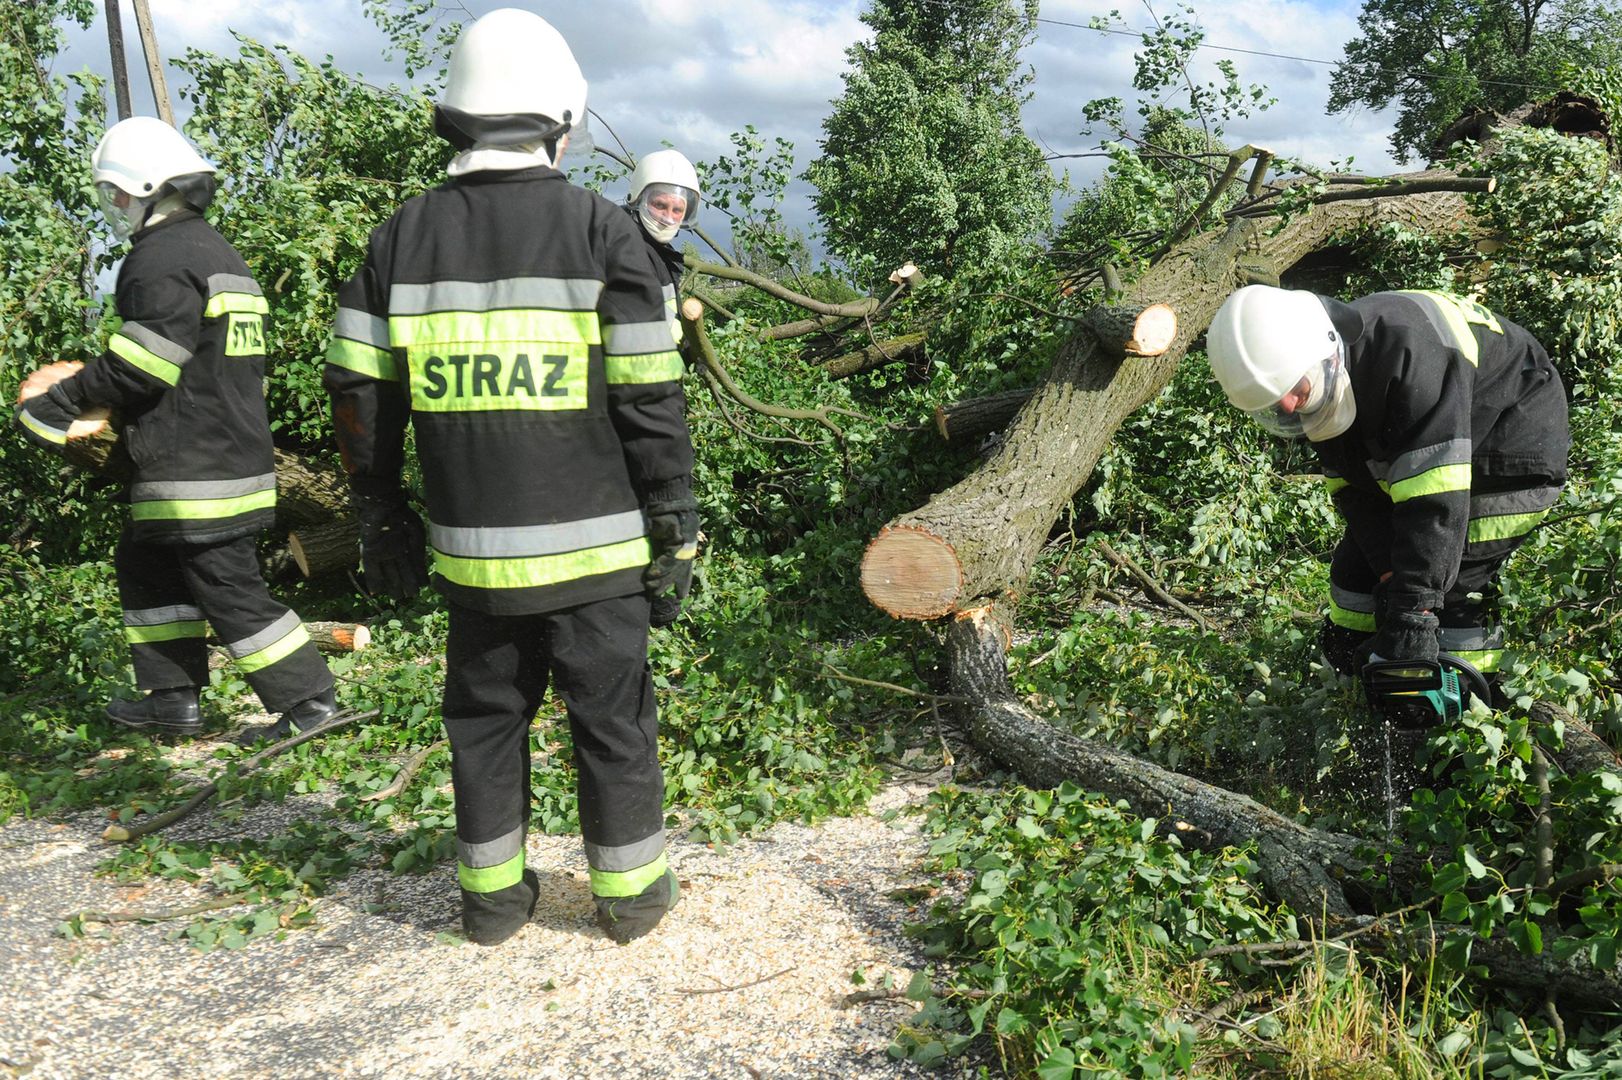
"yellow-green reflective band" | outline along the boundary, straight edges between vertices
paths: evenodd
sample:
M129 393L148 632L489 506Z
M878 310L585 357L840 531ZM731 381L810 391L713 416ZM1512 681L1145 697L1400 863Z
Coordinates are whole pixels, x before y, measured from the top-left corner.
M1522 536L1531 531L1547 514L1547 509L1528 513L1485 517L1470 521L1468 529L1468 542L1476 543L1505 540Z
M191 638L201 639L206 637L207 627L206 620L189 620L148 626L125 626L124 631L125 640L131 644L149 643Z
M1505 649L1470 650L1462 650L1456 651L1451 654L1469 663L1483 674L1491 674L1500 670Z
M490 345L540 342L562 345L576 344L591 345L601 344L600 326L596 312L573 312L542 310L505 310L488 312L448 312L411 316L391 316L388 321L391 344L396 348L431 347L438 351L486 351Z
M171 386L177 384L182 370L180 366L160 356L120 333L112 335L108 343L108 350L132 365Z
M636 896L663 877L668 867L667 856L662 852L655 860L641 867L621 872L589 869L590 889L594 896L614 898Z
M1349 481L1340 477L1324 476L1324 483L1326 491L1331 495L1348 486Z
M458 862L458 876L461 888L469 892L480 893L492 893L516 884L521 881L525 862L525 853L521 851L509 859L494 866L474 868Z
M251 313L263 315L269 315L268 303L263 296L237 292L228 291L216 294L209 299L204 310L204 318L216 318L228 313Z
M263 316L251 313L232 313L228 317L224 356L262 356L266 350L264 329L265 321Z
M1333 624L1349 630L1366 633L1374 633L1376 629L1375 618L1372 613L1353 611L1342 607L1332 601L1329 603L1328 616Z
M1454 491L1468 491L1472 480L1472 466L1468 463L1439 466L1389 486L1388 491L1393 503L1401 503L1416 497L1439 494Z
M61 445L65 444L67 440L66 432L49 426L35 417L26 409L20 409L17 414L20 423L41 438L54 444Z
M1471 324L1484 326L1495 334L1503 334L1501 323L1491 311L1472 300L1433 290L1400 290L1400 294L1424 298L1430 302L1445 324L1449 335L1472 366L1478 366L1479 346L1470 328Z
M310 640L306 628L301 624L277 641L256 652L236 659L238 666L245 672L254 672L270 666L292 654Z
M605 359L606 381L610 384L645 384L679 380L683 373L683 366L678 352L668 352L631 356L610 356Z
M408 365L412 408L418 412L537 411L581 410L588 407L589 345L534 341L498 341L408 348Z
M327 363L382 381L397 381L398 370L394 357L389 351L344 338L334 338L330 344L326 354Z
M275 488L236 497L212 499L186 499L139 501L131 503L131 517L135 520L204 520L228 518L255 510L274 507L276 500Z
M564 554L521 558L475 559L456 557L434 550L435 570L449 582L466 587L497 589L541 587L615 571L643 566L651 562L651 549L645 536L628 541Z

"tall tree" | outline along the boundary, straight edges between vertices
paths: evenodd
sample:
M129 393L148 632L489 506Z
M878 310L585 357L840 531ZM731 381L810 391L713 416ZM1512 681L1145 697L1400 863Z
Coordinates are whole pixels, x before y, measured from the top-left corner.
M1390 142L1399 161L1425 157L1445 128L1471 108L1505 111L1559 89L1563 71L1570 67L1613 66L1621 56L1622 15L1613 0L1365 0L1359 19L1360 36L1350 42L1332 78L1329 111L1338 112L1362 105L1381 110L1396 101L1400 114Z
M822 153L805 174L817 190L814 202L832 250L861 275L886 271L910 259L928 270L949 274L969 262L993 259L1047 227L1054 180L1038 148L1020 127L1020 113L1032 75L1017 56L1033 34L1038 0L874 0L861 19L876 32L873 38L850 47L844 92L823 124Z

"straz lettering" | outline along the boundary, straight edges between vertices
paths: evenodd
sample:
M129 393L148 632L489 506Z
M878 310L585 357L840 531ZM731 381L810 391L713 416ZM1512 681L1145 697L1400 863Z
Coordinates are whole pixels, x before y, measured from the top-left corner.
M542 384L537 390L534 365L527 353L517 353L509 359L498 355L486 354L454 354L446 357L430 356L422 363L422 374L426 384L421 393L429 400L441 400L449 395L460 398L515 397L521 392L530 396L562 397L568 395L568 389L560 384L568 369L569 357L562 355L543 355L538 359L544 368Z
M256 314L246 314L232 313L228 319L225 354L229 356L248 356L264 354L265 350L262 317Z

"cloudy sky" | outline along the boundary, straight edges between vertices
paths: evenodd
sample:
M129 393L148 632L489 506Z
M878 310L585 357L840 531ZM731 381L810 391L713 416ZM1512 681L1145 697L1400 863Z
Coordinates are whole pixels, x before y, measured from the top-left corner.
M729 151L728 135L748 125L796 144L799 169L817 155L821 121L841 91L846 49L867 32L857 17L865 0L533 0L523 5L549 19L568 39L590 84L590 105L639 156L667 140L698 161ZM1390 115L1366 112L1328 117L1324 111L1331 65L1353 34L1361 0L1189 0L1212 45L1301 58L1283 59L1210 48L1202 50L1196 77L1215 78L1215 60L1233 59L1244 82L1264 83L1279 103L1258 117L1228 125L1233 142L1265 144L1282 154L1320 163L1353 158L1359 171L1389 171ZM1152 25L1144 0L1045 0L1035 39L1023 53L1036 78L1025 116L1027 131L1054 155L1095 150L1097 140L1081 135L1081 105L1095 97L1130 97L1136 37L1086 30L1089 20L1118 8L1129 28ZM312 57L332 56L341 67L380 82L404 80L398 65L384 58L384 36L363 16L359 0L212 0L150 0L157 36L165 56L178 56L189 48L234 52L232 32L289 46ZM108 69L106 27L100 22L74 34L57 70ZM124 0L124 23L136 112L153 111L130 3ZM813 227L808 186L796 181L784 210L793 226ZM448 17L459 19L511 4L511 0L440 0ZM1057 160L1083 185L1098 173L1096 159ZM1172 0L1151 0L1162 15L1173 11ZM599 127L597 140L613 145Z

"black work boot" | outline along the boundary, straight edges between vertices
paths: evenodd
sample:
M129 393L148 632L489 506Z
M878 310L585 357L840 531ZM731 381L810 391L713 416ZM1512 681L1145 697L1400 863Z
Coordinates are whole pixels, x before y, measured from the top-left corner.
M464 933L468 940L480 945L491 946L499 944L515 935L532 917L539 896L539 880L535 871L525 868L520 882L491 893L462 892Z
M137 729L153 728L171 734L196 734L202 729L197 686L185 686L150 691L145 698L135 701L116 699L108 703L104 711L107 718L121 725Z
M680 897L680 886L674 872L667 868L664 876L635 897L595 897L598 924L614 942L624 945L651 932L666 913L678 904Z
M273 725L251 728L244 732L239 741L243 746L264 739L278 741L303 733L320 729L329 724L340 712L333 689L329 688L319 694L295 705L282 714Z

